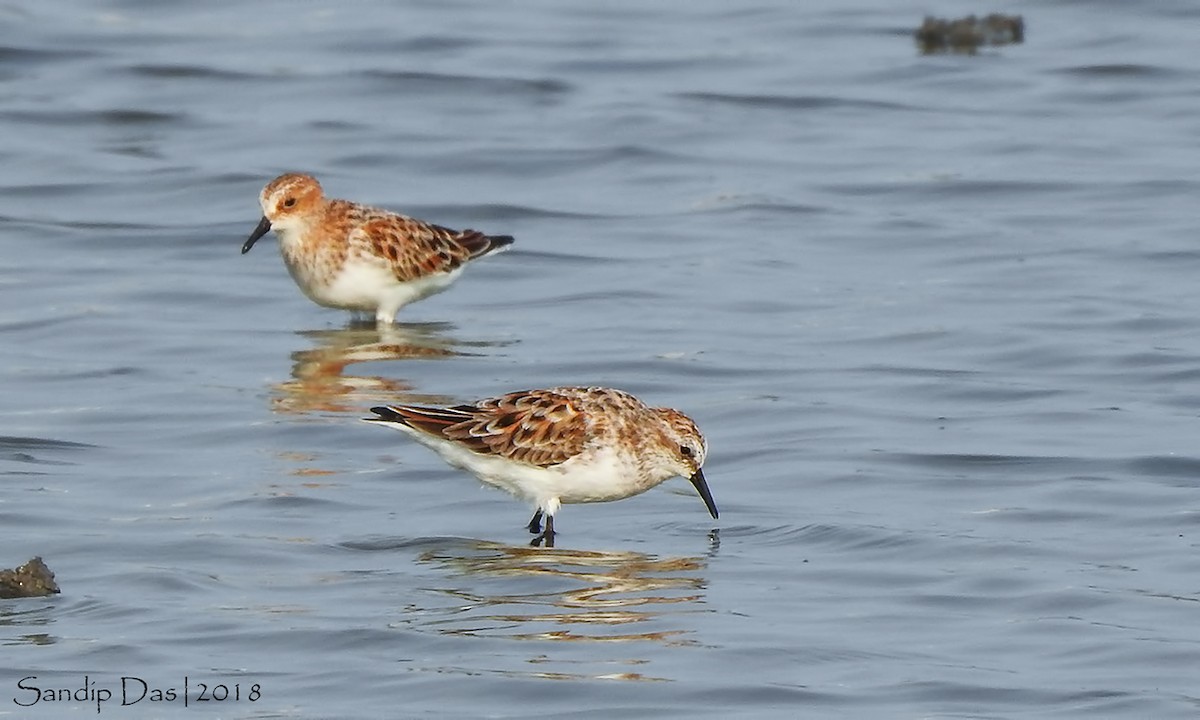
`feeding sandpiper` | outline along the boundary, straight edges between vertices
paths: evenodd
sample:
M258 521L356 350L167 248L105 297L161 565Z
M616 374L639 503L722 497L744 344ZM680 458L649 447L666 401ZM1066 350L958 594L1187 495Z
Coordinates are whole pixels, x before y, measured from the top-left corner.
M469 404L441 407L398 405L371 408L377 416L366 420L397 429L437 452L447 463L474 473L481 481L533 504L535 513L527 528L538 536L530 544L554 547L554 518L561 504L613 501L637 495L675 476L688 477L715 520L718 512L701 469L707 454L706 442L693 420L675 409L649 407L635 397L620 390L592 387L560 387L515 392Z

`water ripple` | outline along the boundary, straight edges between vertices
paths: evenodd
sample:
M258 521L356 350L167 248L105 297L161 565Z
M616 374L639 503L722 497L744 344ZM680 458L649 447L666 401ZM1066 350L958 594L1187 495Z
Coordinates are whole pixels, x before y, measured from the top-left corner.
M1079 77L1120 78L1130 78L1138 80L1155 79L1173 79L1187 75L1181 70L1161 66L1133 63L1109 63L1066 67L1056 70L1057 73Z
M262 77L245 72L214 68L210 66L189 64L135 64L126 68L132 75L154 78L173 79L191 79L203 81L220 81L237 80Z
M705 103L722 104L753 108L795 110L849 109L853 110L891 110L918 111L918 107L894 102L833 96L796 96L739 94L704 92L686 92L675 95L681 99Z
M98 447L90 444L48 438L28 437L0 436L0 449L5 450L36 449L59 449L72 450Z
M80 110L76 109L59 111L45 110L9 110L0 112L0 120L22 123L80 127L103 125L119 127L132 126L183 125L189 121L189 116L185 113L126 108L96 110Z
M533 79L497 76L466 75L408 71L368 70L360 74L385 86L390 90L419 96L440 92L447 92L455 94L487 94L507 96L517 95L545 99L556 99L570 92L573 88L569 83L554 79Z
M7 65L32 65L45 62L74 60L94 57L95 53L86 51L27 47L6 46L0 46L0 63Z
M1125 463L1129 471L1135 475L1141 475L1171 479L1175 487L1200 487L1200 458L1183 456L1149 456L1128 459Z

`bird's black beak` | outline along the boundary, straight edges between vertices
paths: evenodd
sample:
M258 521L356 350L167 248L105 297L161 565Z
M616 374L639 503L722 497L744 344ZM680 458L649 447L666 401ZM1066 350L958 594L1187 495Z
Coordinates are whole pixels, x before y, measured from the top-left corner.
M257 226L242 246L241 253L244 254L248 252L260 238L266 234L272 228L271 223L265 215L260 221Z
M718 518L718 512L711 494L701 469L698 469L689 479L700 495L714 520Z

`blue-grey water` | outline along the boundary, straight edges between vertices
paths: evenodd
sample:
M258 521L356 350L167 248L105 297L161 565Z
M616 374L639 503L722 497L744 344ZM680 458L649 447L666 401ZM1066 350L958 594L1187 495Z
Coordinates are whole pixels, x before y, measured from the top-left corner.
M11 0L0 13L0 568L42 555L63 588L54 598L0 601L0 716L296 718L495 717L1193 718L1200 714L1200 88L1200 6L1186 0L1006 3L752 2L204 2ZM397 435L356 421L370 405L393 399L460 402L505 391L564 383L613 385L692 414L710 439L706 473L722 516L713 522L685 480L619 503L564 508L555 551L528 548L527 509ZM292 284L271 241L241 257L263 183L286 169L315 173L331 193L446 224L517 236L513 251L475 264L451 291L405 309L394 332L350 327L345 314L312 305ZM1028 42L967 56L919 56L910 35L927 12L952 17L996 10L1024 14Z

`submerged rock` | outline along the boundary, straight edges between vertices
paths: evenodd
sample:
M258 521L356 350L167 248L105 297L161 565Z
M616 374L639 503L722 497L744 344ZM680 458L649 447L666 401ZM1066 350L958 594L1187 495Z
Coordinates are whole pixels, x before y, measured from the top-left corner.
M23 565L13 570L0 570L0 599L27 597L41 597L59 593L60 589L56 583L54 574L45 564L40 557L35 557Z
M990 14L980 20L973 15L955 20L946 20L927 16L922 25L915 33L916 42L923 54L951 52L975 54L980 46L993 46L1024 43L1024 23L1021 15Z

